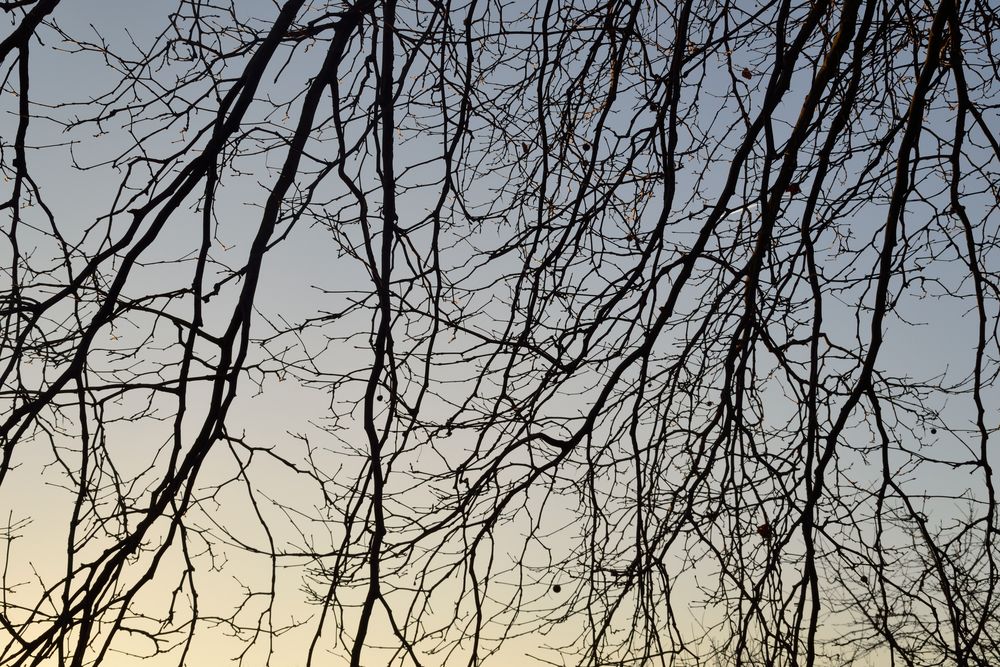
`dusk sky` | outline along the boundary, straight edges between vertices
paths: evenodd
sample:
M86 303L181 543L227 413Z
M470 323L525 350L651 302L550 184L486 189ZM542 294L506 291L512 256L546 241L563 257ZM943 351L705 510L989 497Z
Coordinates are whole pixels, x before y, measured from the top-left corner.
M420 665L986 665L1000 659L1000 583L995 455L1000 285L996 65L991 45L1000 21L988 2L501 3L31 0L0 4L0 106L1 228L0 538L4 541L0 665Z

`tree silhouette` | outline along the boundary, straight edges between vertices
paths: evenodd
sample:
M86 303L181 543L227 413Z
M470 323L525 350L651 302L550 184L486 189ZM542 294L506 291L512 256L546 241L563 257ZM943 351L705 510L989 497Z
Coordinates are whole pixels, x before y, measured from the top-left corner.
M99 7L57 0L2 1L0 157L3 243L0 291L0 495L5 509L0 665L194 664L287 665L999 665L1000 555L991 438L997 427L1000 278L997 8L982 0L918 2L467 2L187 0Z

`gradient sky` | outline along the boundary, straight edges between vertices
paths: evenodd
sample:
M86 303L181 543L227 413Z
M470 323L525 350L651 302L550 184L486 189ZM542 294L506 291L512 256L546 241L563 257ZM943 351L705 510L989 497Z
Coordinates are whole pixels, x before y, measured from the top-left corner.
M39 583L56 581L65 569L66 541L74 489L53 461L53 449L39 440L33 450L19 453L18 468L0 488L0 523L32 520L19 530L6 559L7 595L37 600ZM295 322L343 302L343 295L329 293L362 285L369 279L357 262L334 255L326 229L301 225L266 258L257 305L261 313ZM70 149L81 163L92 164L113 153L119 139L113 127L102 137L62 132L57 123L33 120L30 143L46 147L31 152L31 167L46 175L48 204L64 229L80 231L109 210L121 175L104 166L82 171L70 164ZM325 392L271 376L263 379L259 394L251 381L241 384L240 397L228 419L230 433L244 433L248 442L271 447L293 459L305 456L304 444L292 434L306 434L329 447L324 456L331 473L340 466L345 477L358 469L359 459L340 455L339 443L320 428L333 399ZM896 314L916 324L890 340L880 355L880 369L891 375L929 378L940 372L955 380L969 373L970 352L975 342L975 316L959 298L921 298L918 284ZM91 24L112 44L124 45L127 37L142 45L157 35L174 3L165 1L96 0L88 3L67 1L56 11L55 20L68 34L86 35ZM275 544L292 549L312 537L319 543L335 543L341 527L324 520L320 493L261 454L248 470L255 492L311 513L302 523L312 534L297 534L273 506L265 510ZM212 486L239 474L233 454L219 446L200 475L204 500L189 521L221 537L220 526L247 545L266 549L267 534L249 506L246 487L234 483L210 500ZM97 55L64 52L55 41L32 54L32 90L36 104L89 97L115 81ZM219 257L239 267L259 218L263 195L275 175L258 162L256 171L229 180L219 200L219 243L232 248ZM266 591L272 575L268 560L231 545L219 547L216 571L199 572L202 615L224 614L245 587ZM150 466L152 453L170 438L170 421L124 419L132 407L126 400L120 407L123 421L109 428L107 449L126 479ZM546 551L535 544L526 551L537 578L527 589L525 607L549 618L558 618L568 597L582 593L585 585L557 569L546 571ZM948 459L971 435L973 411L969 400L940 403L938 418L928 422L921 443L930 455ZM569 616L544 635L532 631L507 643L494 664L542 665L557 658L544 648L571 643L582 626ZM317 612L302 589L302 559L289 558L276 573L277 592L273 627L304 620ZM149 259L171 260L195 252L199 240L196 210L173 216L170 230L148 253ZM206 623L193 644L191 665L222 664L243 646L228 627ZM965 470L939 466L918 470L908 484L952 497L982 484ZM191 271L152 264L138 271L126 291L130 295L184 286ZM276 664L295 665L315 626L310 624L277 636L272 646ZM149 605L165 615L168 596L183 565L175 552L159 567L163 575L148 590ZM269 90L276 96L293 94L309 78L320 49L299 59ZM499 552L517 559L524 527L515 521L493 536ZM330 368L356 366L366 353L363 336L356 346L337 341ZM856 325L848 307L839 312L833 307L825 326L831 337L852 337ZM120 647L135 653L111 656L103 663L111 667L136 665L147 641L137 633ZM573 496L552 499L544 517L554 528L574 518ZM432 205L434 191L409 195L403 214L417 218ZM239 0L239 11L263 19L274 14L274 4L263 0ZM713 571L697 569L677 586L677 604L686 605L685 594L694 597L693 577L711 578ZM208 314L208 329L224 325L231 293L222 295ZM719 611L692 606L688 611L691 628L716 622ZM851 221L860 238L868 238L883 220L859 215ZM141 322L134 331L109 331L109 347L119 335L123 348L143 333ZM372 646L394 643L382 617L372 635ZM0 123L0 136L9 137L15 122L8 99ZM962 266L943 265L941 283L960 284ZM563 533L545 545L557 557L573 546ZM876 464L855 469L856 480L877 480L881 472ZM247 664L264 664L268 643L253 646ZM777 399L764 408L776 420L791 408ZM173 135L149 141L150 152L170 150ZM458 584L454 580L441 588L440 605L445 609ZM459 433L451 446L460 451L472 447L472 435ZM496 605L507 604L514 591L497 583ZM59 436L52 441L73 459L72 437ZM74 108L54 108L44 112L60 119L74 116ZM390 492L402 492L408 480L402 475L390 481ZM368 324L358 317L340 325L365 331ZM415 160L420 146L401 149L402 160ZM439 463L415 456L402 462L430 467ZM261 611L250 604L240 618L249 623ZM323 664L343 665L343 646ZM361 440L358 428L339 434L345 441ZM567 396L553 405L570 410L575 398ZM427 655L425 665L445 664L440 655ZM374 651L365 663L378 666L381 655ZM725 86L722 70L707 80ZM994 205L982 194L984 216ZM791 119L798 109L791 105L781 112ZM177 654L167 654L161 664L174 664ZM996 405L997 390L989 390L989 405ZM870 436L859 426L851 437ZM156 476L147 474L142 483L153 485ZM998 428L994 410L989 425ZM258 334L268 332L261 319Z

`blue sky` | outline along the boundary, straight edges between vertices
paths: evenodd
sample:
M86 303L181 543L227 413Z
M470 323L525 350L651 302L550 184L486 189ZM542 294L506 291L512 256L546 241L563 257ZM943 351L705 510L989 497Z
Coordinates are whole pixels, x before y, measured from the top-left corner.
M363 460L350 452L363 446L356 410L336 424L330 419L334 412L346 411L359 394L359 382L333 387L338 375L355 368L361 380L370 361L371 311L360 310L322 327L310 328L296 335L295 326L308 318L345 308L354 298L371 292L370 280L362 264L338 251L338 244L358 240L358 226L346 224L337 211L347 190L331 176L317 191L316 202L329 198L329 204L315 207L265 259L256 306L254 336L271 336L274 325L290 330L265 348L283 361L301 360L296 369L282 369L259 348L253 348L249 362L264 361L261 370L247 373L227 424L230 434L299 463L309 458L306 441L317 447L315 463L330 476L325 487L346 493L350 480L360 473ZM67 132L41 116L64 120L93 112L94 104L78 107L54 107L63 100L90 100L116 82L116 75L109 72L100 53L69 53L52 30L43 33L44 47L32 48L32 95L39 117L32 120L29 143L35 147L28 158L31 169L44 176L41 190L59 225L72 242L80 241L85 227L100 222L81 247L76 267L101 243L106 225L113 239L128 221L127 212L106 220L124 173L120 166L100 165L128 142L116 117L103 125L103 133L92 123ZM270 537L249 501L251 497L260 498L272 541L291 552L308 543L335 546L343 528L337 523L348 502L341 497L328 507L318 484L288 472L268 451L257 450L252 464L247 451L230 450L221 443L206 462L196 494L202 500L190 516L191 526L208 531L223 543L233 539L261 549ZM960 381L970 374L971 350L975 343L976 314L969 311L969 287L961 261L944 261L955 255L947 240L957 236L945 218L928 225L929 233L913 235L915 254L908 258L916 278L903 290L895 311L886 322L887 342L880 353L878 368L884 378L897 377L903 386L918 388L918 382L938 379L944 384ZM506 568L523 558L524 569L497 576L492 603L500 610L517 600L516 575L527 575L525 610L553 621L570 609L567 619L552 624L550 635L529 633L506 646L509 655L541 653L542 645L572 642L588 609L588 582L573 577L564 566L547 569L547 563L571 557L581 540L595 535L579 513L590 506L582 493L585 466L578 460L566 467L565 478L552 478L548 497L543 483L520 500L545 519L541 533L552 536L547 542L520 542L531 525L527 511L516 514L514 520L496 531L491 545ZM486 262L476 252L498 245L529 222L535 213L533 193L517 190L529 182L537 186L538 174L524 176L533 163L509 159L508 153L518 153L519 141L534 142L534 117L514 118L502 138L513 145L493 143L500 134L478 133L470 142L507 171L469 178L468 198L479 204L479 213L519 195L526 203L505 219L488 219L482 228L470 232L460 211L451 213L457 225L446 232L446 239L454 244L442 253L444 266L467 278L467 291L457 290L448 308L455 317L464 308L477 314L469 320L483 331L502 327L521 258L513 253L499 261ZM216 206L216 225L212 251L214 281L226 276L226 268L241 267L260 219L261 207L285 152L281 143L289 131L301 101L296 96L317 69L323 50L320 43L313 49L300 48L283 70L272 68L262 85L261 95L280 103L290 101L289 120L261 104L253 108L244 129L266 153L240 155L232 164L240 173L227 172ZM27 598L38 593L29 565L36 567L47 582L64 570L66 530L74 486L53 461L56 452L63 452L69 462L78 452L72 423L48 445L42 437L18 454L20 466L0 491L0 517L9 512L14 520L31 517L35 522L23 531L9 560ZM970 458L964 449L975 442L971 401L966 393L947 397L943 392L927 390L926 406L908 405L913 410L892 415L899 447L922 451L931 460L901 471L899 481L915 493L942 494L928 511L934 524L948 526L959 509L953 499L968 489L981 496L983 483L980 470L950 467L949 461ZM688 99L693 127L683 130L683 141L692 146L687 169L676 174L679 198L692 197L679 211L663 241L667 248L687 248L703 219L704 207L721 188L728 161L696 149L700 132L712 120L712 140L726 152L742 140L744 128L738 110L725 95L731 87L728 64L718 59L706 62L698 108ZM270 586L272 573L280 586L275 617L265 619L273 627L303 619L317 610L305 604L302 568L312 564L307 559L290 557L273 574L267 560L232 543L220 547L215 562L203 553L205 568L204 609L217 605L220 613L241 594L241 586L264 590ZM389 487L400 527L406 523L406 502L417 506L445 487L441 480L419 484L404 473L409 469L428 474L448 468L478 446L493 454L513 436L501 429L468 429L447 436L427 435L400 452ZM122 400L113 409L121 421L107 428L107 451L126 479L140 479L129 491L140 497L158 477L166 452L158 449L171 438L170 401L156 397L157 417L129 418L146 400L140 395ZM162 2L64 2L54 16L61 29L82 39L97 35L88 26L98 26L97 32L124 55L136 55L126 40L145 46L161 31L173 4ZM143 257L143 265L135 271L124 293L131 298L185 287L191 282L192 262L165 263L192 256L200 243L198 204L193 198L171 216L168 228ZM419 130L413 117L407 117L400 128L399 164L413 166L401 178L401 185L414 188L401 195L401 225L415 225L425 218L439 191L440 161L427 161L438 147L439 137ZM850 234L852 247L859 250L861 259L848 267L834 249L838 240L832 231L822 239L822 267L828 276L840 276L843 269L854 277L875 270L875 250L864 246L878 242L885 217L885 201L874 199L862 201L836 221L840 235ZM795 415L799 407L782 386L780 376L769 374L772 362L762 345L758 351L761 404L746 409L746 416L764 455L789 448L792 436L782 436L781 423ZM138 368L148 370L174 353L165 346L173 335L168 328L137 316L102 333L93 358L94 367L129 369L132 358L116 359L106 350L127 349L154 331L138 355ZM835 282L825 301L824 332L831 341L849 348L866 345L870 298L861 282L835 294ZM615 254L607 247L590 255L584 250L568 265L561 282L546 282L546 289L579 288L584 296L604 288L635 261L636 253ZM853 451L838 462L845 486L861 493L873 490L882 476L870 416L860 409L844 436L846 442L871 449L869 457ZM458 399L468 388L468 381L447 385L445 380L463 380L468 369L486 362L481 357L472 362L473 337L460 334L441 342L438 360L465 358L469 365L434 370L441 384L439 397L430 399L425 418L443 421L449 415L448 400ZM736 235L753 233L759 221L759 184L753 180L760 156L743 174L727 220L726 232L714 240L721 254L728 243L741 244ZM588 411L596 383L612 364L594 363L592 372L583 373L554 391L542 414L564 419ZM967 188L982 188L966 197L966 206L982 223L983 234L995 233L996 217L989 152L979 148L970 150L973 159L981 159L989 166L967 178ZM640 236L654 230L658 209L664 204L654 181L654 193L629 216L628 210L595 222L594 228L624 237L629 226ZM606 492L607 512L626 523L630 514L627 458L600 468L605 476L591 487ZM735 69L750 68L752 77L739 76L739 89L749 112L756 112L768 62L767 55L749 50L729 55ZM196 114L187 133L177 126L142 143L142 149L157 157L178 150L197 128L209 124L211 112ZM799 109L811 71L804 66L775 117L773 132L783 143ZM228 323L237 289L229 282L206 308L206 330L218 334ZM627 335L627 344L633 346L648 326L655 302L642 311L642 320L605 322L599 329L607 341ZM719 367L712 367L710 372L691 378L692 386L702 383L698 401L714 397L714 403L695 405L696 420L709 420L720 400ZM676 585L681 607L698 596L693 580L704 586L717 573L707 556ZM162 605L183 563L174 552L160 569L174 573L150 588L150 606ZM608 123L611 131L624 132L642 92L639 87L621 95L620 108ZM756 506L744 516L734 516L728 525L753 536L762 511L780 511L781 503L763 502ZM277 637L274 646L275 655L295 654L315 627L309 625ZM265 24L277 11L272 2L241 2L237 6L250 25ZM655 483L670 488L688 460L666 448L661 476ZM217 640L233 630L222 625L206 630L198 650L228 652L238 643ZM697 282L685 292L678 308L703 313L699 299L719 287L715 283ZM691 330L679 325L656 344L664 365ZM553 176L549 191L568 198L582 175L568 168L559 173L561 184ZM599 167L614 171L620 145L608 137L597 146ZM953 115L943 102L928 113L927 128L949 132ZM328 128L308 144L307 154L328 158L335 152ZM452 597L464 580L459 569L433 602L451 613ZM540 316L557 325L572 313L590 312L580 299L566 299L568 311L547 311ZM602 420L597 439L622 432L629 415L625 411ZM792 197L781 215L789 239L794 240L795 220L802 212L802 202ZM45 265L47 255L58 251L54 243L26 230L22 239L38 241L33 260ZM941 178L935 171L932 137L926 136L924 147L929 154L925 174L928 192L934 192ZM908 208L905 223L917 228L927 222L931 206L914 201ZM708 322L713 333L706 350L721 349L731 328L727 322ZM759 460L740 473L759 480L765 497L772 485ZM0 118L0 136L9 137L15 122L9 95L5 95L5 115ZM882 123L875 110L869 115L859 113L855 130L876 130ZM526 469L528 452L518 452L509 463L509 478L514 479ZM637 430L642 439L670 430L651 417ZM850 170L831 180L831 198L854 184ZM496 101L496 106L514 108L520 99L528 110L533 100L529 92ZM481 393L480 406L489 406L500 391L487 381ZM580 121L581 131L571 149L582 151L592 116ZM373 167L353 165L369 188L376 185ZM458 533L447 546L445 560L461 560ZM607 545L606 554L619 555L627 541L612 530L608 538L623 541ZM409 275L406 248L399 246L396 259L400 275ZM155 73L157 81L170 81L183 65L175 64ZM710 624L716 611L690 607L691 627L704 614ZM499 69L492 85L503 86L520 73ZM747 546L748 558L758 558L768 547L759 540ZM392 643L383 619L372 643ZM207 399L206 389L194 387L192 405L199 409ZM682 424L663 443L684 443ZM412 235L415 246L429 241L426 227ZM254 647L253 659L262 660L268 649L265 642ZM195 418L185 425L185 438L192 437L199 424ZM712 264L706 263L700 278L714 281ZM259 610L249 605L245 621L254 624ZM635 197L638 187L622 186L621 197ZM986 388L987 405L996 405L996 389ZM988 426L998 428L996 410L987 412ZM70 164L71 149L79 165L98 165L83 171ZM551 584L559 582L567 601L553 594ZM42 226L37 207L24 215ZM750 245L744 251L734 250L734 261L745 261ZM301 533L286 518L295 509ZM691 554L672 553L678 566ZM315 366L305 363L306 351L315 354ZM26 508L21 499L35 496L37 503ZM174 306L186 314L189 304L183 300ZM402 327L398 343L404 348L408 341ZM886 156L881 167L890 171L893 159ZM784 295L803 295L805 284ZM927 200L937 206L942 195L938 192ZM240 478L242 465L247 464L247 484ZM859 156L850 166L859 170L864 156ZM827 402L832 413L838 406L838 398ZM531 451L529 455L544 458L552 453ZM141 125L153 129L159 121L154 119ZM836 509L830 509L832 523L837 523ZM435 664L436 654L430 653L427 664ZM799 542L792 540L790 550L799 550ZM671 283L665 279L660 299ZM401 579L411 576L411 570L403 570ZM779 339L788 332L771 331ZM984 266L996 257L984 256ZM469 619L467 605L460 615ZM218 492L214 486L230 481ZM522 44L515 35L510 44ZM310 181L303 175L298 185ZM894 279L895 290L903 279ZM513 13L520 5L506 7ZM143 94L156 95L150 87ZM557 215L551 224L564 220ZM156 104L146 114L156 113ZM803 164L815 156L804 156ZM117 264L111 262L109 276ZM123 656L121 664L132 664ZM413 71L414 82L421 72Z

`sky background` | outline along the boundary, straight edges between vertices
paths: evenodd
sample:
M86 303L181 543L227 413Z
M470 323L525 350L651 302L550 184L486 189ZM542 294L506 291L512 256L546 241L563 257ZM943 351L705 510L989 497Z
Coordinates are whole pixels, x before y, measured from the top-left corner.
M336 544L342 529L314 484L307 484L260 451L246 469L250 487L237 480L216 493L214 486L236 477L247 456L218 446L199 475L201 501L189 519L191 526L211 531L213 538L266 550L268 535L247 499L260 497L274 544L291 550L310 542ZM62 451L70 463L78 453L70 426L66 434L18 451L17 467L0 488L0 520L19 527L5 559L7 598L37 599L42 584L58 580L65 568L66 539L75 488L54 460L54 451ZM360 471L360 457L346 455L352 446L363 446L358 426L332 433L324 427L331 408L342 409L347 399L280 373L249 373L227 421L229 432L296 461L306 456L304 436L318 446L319 465L335 479L350 479ZM564 570L546 567L574 547L582 527L557 531L577 518L577 497L569 492L546 498L544 544L522 545L527 520L522 512L496 531L492 540L500 557L532 566L523 604L527 615L559 620L543 635L526 624L523 636L506 643L495 664L541 664L558 656L544 648L573 642L582 625L578 621L586 584ZM337 255L327 227L305 219L266 258L256 305L255 335L270 335L268 321L293 323L343 306L351 289L367 290L368 277L357 261ZM65 134L57 122L32 120L30 166L44 177L43 194L67 237L76 240L86 227L108 213L123 174L106 165L82 171L71 164L92 165L115 154L123 139L119 128L108 127L103 135L88 125ZM317 607L308 604L301 571L308 559L290 557L273 573L268 559L235 544L218 544L214 567L199 571L201 612L207 618L192 647L192 664L215 664L237 655L246 635L234 638L232 627L211 624L212 614L223 615L247 589L261 591L276 586L274 617L262 622L271 628L315 618ZM888 376L957 380L969 374L976 322L966 299L924 294L918 281L901 301L889 328L894 332L880 354L879 368ZM97 53L74 53L47 29L45 47L32 50L32 94L38 115L70 119L80 110L57 106L61 100L85 100L117 81ZM243 157L244 176L229 175L218 199L215 257L232 267L241 266L260 217L260 209L283 149L263 157ZM91 25L111 44L128 53L127 39L147 45L162 29L173 2L65 1L53 16L64 32L85 38ZM121 401L118 421L107 430L107 451L124 478L152 485L164 453L154 454L170 438L170 419L128 419L135 398ZM131 297L190 284L191 269L157 262L189 257L198 247L198 213L191 201L190 211L177 211L125 289ZM933 396L927 405L939 413L902 438L931 456L951 460L974 438L971 400ZM913 488L942 494L933 518L945 526L961 508L951 498L982 487L981 472L941 465L921 467L901 480ZM358 333L356 339L325 342L321 332L307 332L301 341L313 350L325 346L320 362L331 376L348 368L363 368L369 356L366 317L354 315L337 324L341 333ZM295 664L315 628L314 622L253 646L247 664L260 664L270 650L278 664ZM315 71L322 49L299 54L275 81L273 72L264 84L273 99L292 98ZM676 585L676 602L692 630L716 621L720 610L696 606L693 581L711 579L713 568L696 566ZM168 596L184 566L175 550L160 566L157 580L144 595L166 615ZM831 339L852 340L857 326L849 297L841 310L830 299L824 327ZM421 218L433 204L437 189L430 187L404 195L401 224ZM844 220L862 244L884 223L875 204ZM150 323L135 319L133 330L111 328L101 346L125 349L147 334ZM206 311L206 329L219 331L227 324L234 291L225 289ZM423 449L402 455L397 465L430 471L446 464ZM965 273L959 263L939 263L925 272L957 290ZM876 461L858 459L848 468L856 483L876 485L881 473ZM414 502L431 489L411 488L411 478L401 474L390 479L389 494ZM120 646L135 653L109 656L104 665L134 665L146 642L138 633ZM440 450L462 452L474 446L476 434L462 431L439 439ZM277 12L271 2L239 0L239 11L264 22ZM766 420L776 423L793 410L787 399L776 394L762 406ZM144 144L151 154L165 154L178 144L178 132L171 131ZM979 203L983 217L995 216L993 193L989 190L965 200L971 210ZM567 394L552 400L553 411L586 410L586 399ZM10 95L5 94L0 136L10 137L16 121ZM488 285L494 272L516 268L514 257L475 274L472 282ZM488 314L494 295L485 290L459 297ZM458 583L453 577L435 600L447 618ZM793 120L803 95L794 86L778 116ZM517 594L500 576L492 603L501 608ZM269 498L302 511L299 534ZM419 163L422 157L420 142L401 146L400 163ZM728 85L728 71L720 69L705 76L706 91ZM239 618L250 627L264 611L253 597ZM372 646L394 644L381 617L372 637ZM504 238L500 227L475 234L469 244ZM658 200L636 222L640 228L653 226ZM149 344L143 348L144 363L169 354ZM848 436L862 440L873 436L862 421ZM938 117L947 127L947 110L934 110L927 119L931 127ZM703 188L721 187L721 172L712 172ZM431 652L425 665L457 664ZM416 182L434 177L417 169L405 176ZM344 664L342 647L323 664ZM54 251L39 238L37 258ZM463 241L456 232L454 261L459 261ZM755 215L752 202L732 216ZM996 411L988 411L989 427L998 428ZM680 175L680 188L691 184L694 176ZM176 663L176 654L162 655L162 664ZM380 654L373 652L367 664L380 665ZM996 391L989 389L987 405L995 405ZM120 232L121 221L113 219L112 236ZM909 215L920 218L919 203ZM495 184L483 181L482 194ZM286 355L302 354L291 346Z

